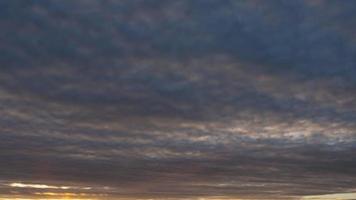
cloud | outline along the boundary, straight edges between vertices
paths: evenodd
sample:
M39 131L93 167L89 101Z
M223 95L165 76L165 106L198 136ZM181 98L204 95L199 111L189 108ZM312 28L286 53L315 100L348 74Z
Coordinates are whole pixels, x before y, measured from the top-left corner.
M353 29L349 24L355 17L352 11L356 4L351 2L307 1L275 1L271 2L253 1L142 1L66 1L23 1L0 2L0 24L1 62L0 85L0 192L7 198L30 198L56 193L54 187L69 186L73 194L80 193L80 188L91 187L89 197L101 199L96 195L105 194L105 198L170 199L298 199L304 196L348 192L356 187L356 161L353 156L356 146L355 69L353 65L355 57L355 47L352 35ZM24 188L11 187L11 184L23 184ZM28 186L50 186L42 188Z

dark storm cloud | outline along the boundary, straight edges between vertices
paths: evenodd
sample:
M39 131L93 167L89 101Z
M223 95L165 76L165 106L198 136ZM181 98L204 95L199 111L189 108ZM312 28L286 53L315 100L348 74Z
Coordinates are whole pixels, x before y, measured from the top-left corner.
M81 192L81 187L92 187L87 197L126 198L211 198L292 199L311 194L353 192L356 188L356 162L354 155L356 148L356 70L355 66L356 50L353 26L356 4L350 1L233 1L217 0L171 1L151 0L147 1L51 0L12 1L0 0L0 120L0 192L7 197L22 195L37 196L46 192L41 189L11 187L11 183L21 182L73 186L69 192Z

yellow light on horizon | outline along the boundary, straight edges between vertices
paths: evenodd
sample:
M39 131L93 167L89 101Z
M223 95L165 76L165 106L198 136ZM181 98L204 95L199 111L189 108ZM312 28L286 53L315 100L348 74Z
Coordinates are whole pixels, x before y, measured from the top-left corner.
M90 190L93 188L91 187L73 186L57 186L53 185L39 184L27 184L19 182L14 182L16 183L3 184L10 187L21 188L25 188L42 189L50 189L67 190L75 189L82 190Z
M40 184L31 184L15 183L10 183L12 184L8 184L8 186L13 187L23 188L27 188L44 189L58 189L67 190L72 188L68 186L55 186Z

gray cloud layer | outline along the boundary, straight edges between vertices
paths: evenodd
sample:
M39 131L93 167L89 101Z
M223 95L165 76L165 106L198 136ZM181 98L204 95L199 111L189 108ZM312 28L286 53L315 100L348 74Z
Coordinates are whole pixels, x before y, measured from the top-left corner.
M20 182L92 186L91 195L105 194L105 198L165 198L192 199L202 197L264 199L296 199L305 195L356 191L356 73L355 17L356 3L349 1L262 1L196 0L192 1L134 0L120 1L100 0L0 0L0 182L0 194L12 197L15 189L7 185L12 182ZM16 195L36 195L36 191L18 188Z

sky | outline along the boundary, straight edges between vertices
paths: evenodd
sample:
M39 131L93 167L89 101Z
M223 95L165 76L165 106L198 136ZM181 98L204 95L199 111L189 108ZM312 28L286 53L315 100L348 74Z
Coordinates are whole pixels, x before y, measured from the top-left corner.
M356 1L316 0L127 0L0 0L0 200L229 200L356 200Z

